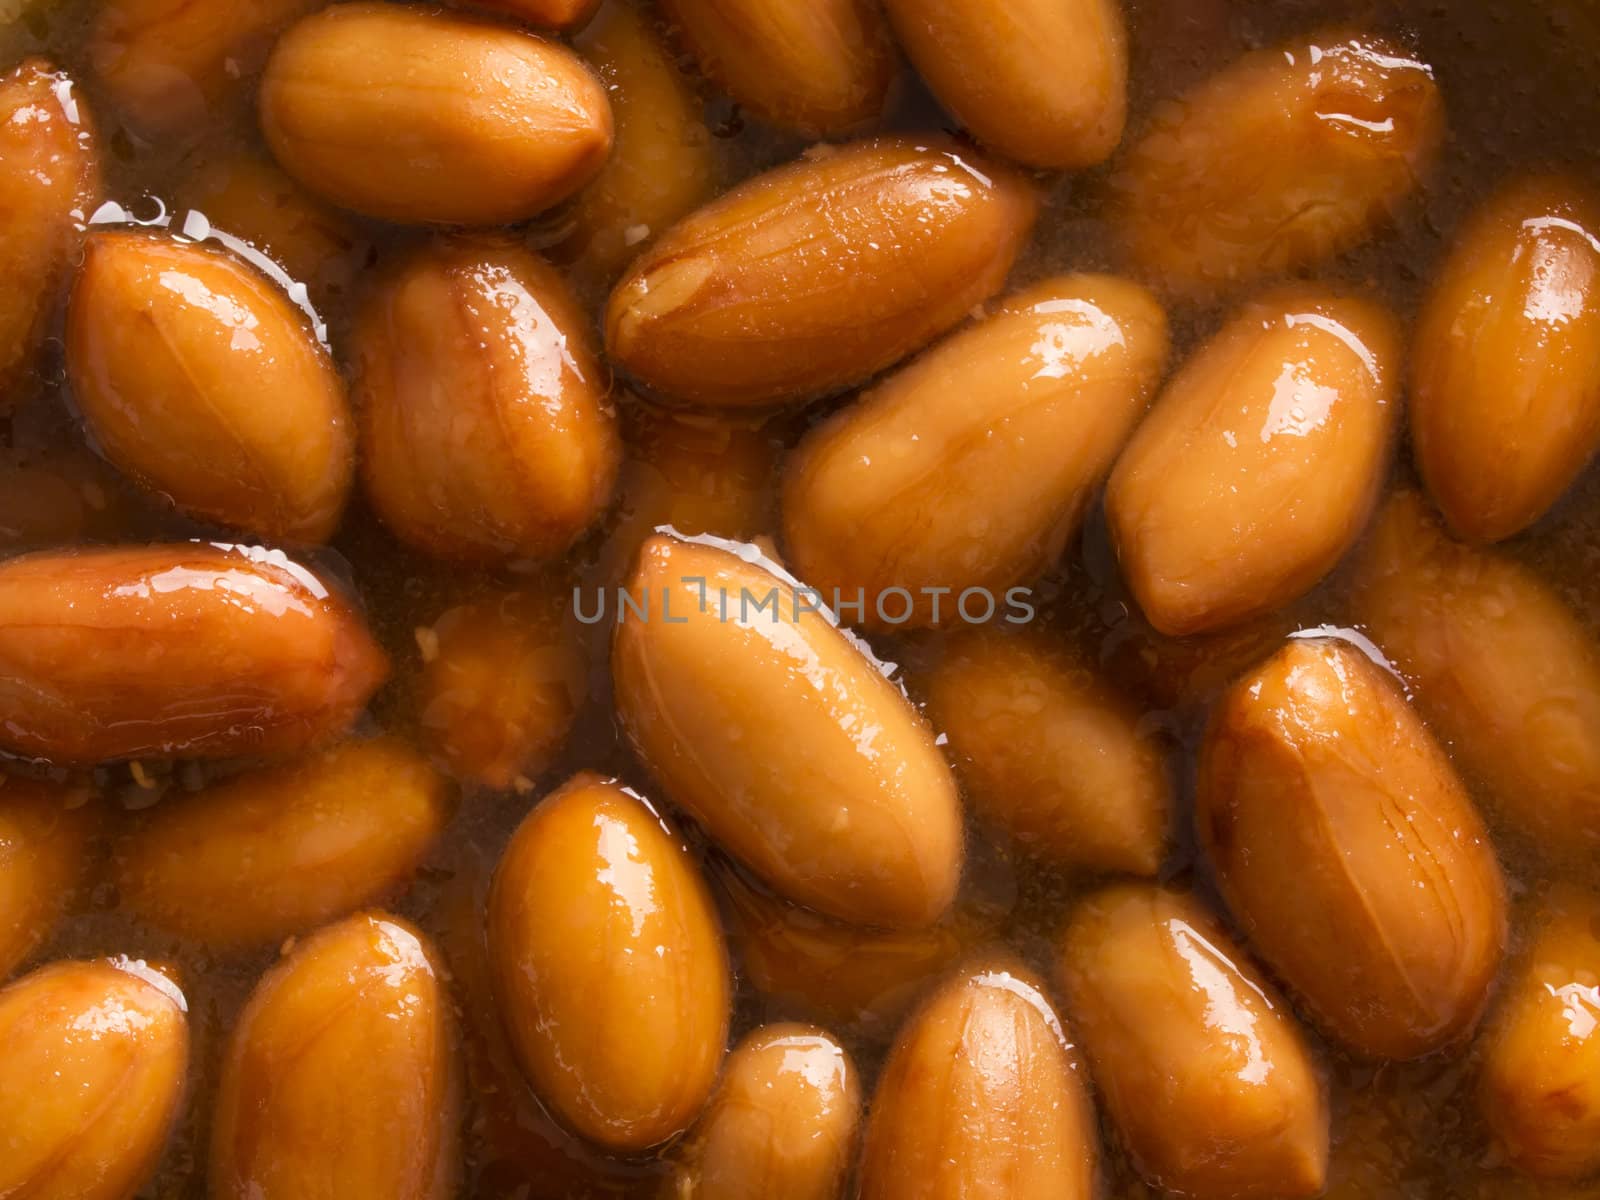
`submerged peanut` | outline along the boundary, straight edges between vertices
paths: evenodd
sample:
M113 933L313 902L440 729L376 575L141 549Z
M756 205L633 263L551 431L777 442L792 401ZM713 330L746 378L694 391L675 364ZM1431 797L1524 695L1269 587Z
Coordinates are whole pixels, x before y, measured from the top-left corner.
M1410 197L1433 161L1443 136L1444 110L1431 68L1402 49L1374 36L1326 31L1282 46L1253 52L1190 91L1156 109L1139 140L1119 161L1110 179L1110 209L1133 261L1176 294L1202 294L1319 262L1360 242Z
M784 470L783 525L785 551L797 573L828 598L865 596L867 625L882 624L877 598L898 587L913 594L912 626L951 622L968 610L968 589L994 597L1031 581L1059 558L1159 381L1168 346L1165 314L1143 288L1107 277L1078 275L1049 280L1003 301L992 316L954 335L871 390L802 440Z
M930 719L946 735L968 798L982 819L1012 838L1023 850L1051 862L1087 870L1155 875L1165 854L1174 798L1164 747L1140 723L1138 709L1113 691L1089 668L1037 636L980 631L958 635L948 643L926 680Z
M58 962L41 968L0 991L0 1105L0 1197L71 1197L75 1200L128 1200L143 1189L160 1158L181 1102L188 1062L188 1035L185 1000L172 984L140 963L119 960Z
M1600 201L1581 185L1555 176L1522 180L1491 199L1468 224L1444 264L1419 317L1411 365L1410 414L1412 439L1421 474L1452 527L1469 541L1497 541L1516 534L1542 516L1576 478L1600 446Z
M845 131L880 116L899 64L883 13L874 0L663 0L662 8L708 78L761 120L814 137Z
M0 297L0 414L13 408L19 381L32 366L59 301L59 293L76 256L84 224L93 209L100 186L97 149L72 79L40 59L28 59L0 80L0 209L6 216L0 231L0 275L6 282Z
M384 913L363 913L327 927L300 942L259 981L234 1027L223 1063L212 1118L208 1181L214 1200L298 1200L305 1197L385 1197L391 1200L443 1200L455 1194L460 1097L452 1004L433 949L416 929Z
M420 756L397 741L353 741L290 765L254 770L186 796L169 796L145 815L115 847L115 876L120 904L139 919L203 944L230 947L281 941L380 898L404 883L441 832L450 813L449 789Z
M8 976L49 938L71 901L88 865L89 838L96 823L88 790L11 775L0 775L0 980Z
M1385 474L1398 415L1400 334L1391 315L1372 304L1307 287L1273 292L1245 308L1179 370L1118 461L1105 493L1107 515L1123 572L1147 619L1161 633L1183 635L1221 630L1281 607L1312 588L1355 542L1369 518Z
M1077 170L1107 159L1121 139L1127 106L1127 34L1118 0L888 0L886 6L901 44L940 102L981 142L1000 153L1034 167Z
M590 348L586 319L555 269L515 243L482 239L434 241L412 254L373 291L358 318L352 346L358 372L354 391L361 415L364 483L369 500L385 523L409 545L442 558L489 564L520 559L547 560L560 557L610 503L622 447L604 369Z
M637 260L609 298L605 319L607 348L616 363L673 400L710 407L752 407L800 400L840 390L860 382L924 345L999 290L1033 224L1038 202L1029 184L1005 170L959 154L953 142L889 137L824 149L744 183L674 226Z
M645 543L628 589L635 603L651 605L648 616L619 613L612 664L619 716L635 748L668 794L732 853L786 897L842 919L894 927L929 925L950 907L960 875L963 836L956 787L931 732L906 699L867 656L783 578L724 550L656 535Z
M977 962L944 982L903 1028L876 1086L864 1141L860 1182L861 1200L931 1200L951 1195L984 1200L1088 1200L1095 1195L1098 1149L1094 1112L1060 1023L1038 980L1019 964L1002 958Z
M569 30L584 25L600 4L600 0L469 0L473 6L508 16L541 28L557 30Z
M267 141L279 163L304 186L335 203L372 217L403 223L490 225L524 221L575 193L599 172L612 146L612 118L603 88L579 58L565 47L513 28L406 6L359 2L336 4L299 22L277 42L267 66L260 93L261 125Z
M66 333L67 376L90 434L109 460L147 489L198 519L241 529L271 540L312 543L327 540L338 523L354 474L354 432L344 385L326 349L319 345L306 316L274 283L222 249L136 232L101 232L90 235L70 302Z
M351 725L388 672L387 660L357 615L313 574L276 551L181 542L175 545L35 553L0 563L0 712L0 749L65 765L144 757L228 757L290 753L330 739Z
M726 1049L731 993L728 964L712 896L685 848L643 801L614 782L585 772L540 802L516 831L496 871L488 906L488 945L500 1013L521 1066L546 1104L573 1130L616 1152L642 1151L680 1133L696 1118L712 1092Z
M691 1136L674 1154L673 1172L664 1194L679 1200L839 1200L853 1159L861 1108L860 1088L855 1067L845 1049L825 1031L801 1025L766 1025L751 1032L729 1056L721 1082Z
M1507 936L1505 884L1484 827L1443 752L1405 701L1397 682L1352 645L1333 641L1296 640L1229 690L1214 715L1200 755L1196 802L1199 834L1224 896L1249 940L1331 1035L1360 1054L1387 1058L1414 1058L1467 1037L1479 1021Z
M1453 541L1421 495L1406 490L1387 502L1362 557L1353 598L1353 612L1414 686L1417 707L1472 782L1482 784L1498 831L1519 843L1531 843L1545 859L1586 865L1600 847L1600 646L1557 591L1524 566L1508 558Z
M1309 1048L1288 1008L1205 908L1192 895L1143 884L1116 886L1079 904L1061 940L1059 971L1067 1007L1099 1093L1142 1174L1165 1191L1206 1200L1307 1197L1320 1193L1326 1176L1330 1118Z

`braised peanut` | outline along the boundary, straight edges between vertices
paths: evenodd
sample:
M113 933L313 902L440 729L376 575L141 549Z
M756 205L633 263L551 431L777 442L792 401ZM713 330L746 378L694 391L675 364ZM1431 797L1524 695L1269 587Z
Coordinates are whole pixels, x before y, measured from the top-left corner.
M1122 570L1148 621L1163 634L1182 635L1221 630L1283 606L1314 586L1357 540L1372 510L1385 474L1398 415L1399 334L1392 317L1372 304L1307 287L1277 291L1247 306L1178 372L1118 461L1107 488L1106 509Z
M115 878L121 904L142 920L202 944L229 947L281 941L378 899L404 883L440 833L450 813L448 788L419 755L395 740L353 741L291 765L249 772L182 797L169 797L130 830L115 847Z
M140 963L117 961L64 961L41 968L0 990L0 1044L6 1047L0 1070L0 1197L71 1197L75 1200L129 1200L143 1188L159 1159L179 1107L187 1068L188 1040L185 999L172 984Z
M608 88L615 126L613 151L599 175L580 193L569 215L570 229L555 252L558 258L573 260L576 273L607 286L646 242L708 199L718 170L710 132L705 123L702 103L655 30L649 13L635 0L611 0L574 41Z
M1562 888L1544 902L1535 939L1512 974L1483 1037L1483 1056L1478 1095L1481 1114L1508 1158L1523 1171L1544 1179L1578 1179L1600 1171L1600 897Z
M601 0L469 0L474 6L509 16L538 27L559 30L569 30L583 25L595 11Z
M1362 558L1353 598L1354 612L1414 686L1416 705L1472 782L1482 782L1499 832L1519 843L1531 842L1544 858L1586 865L1600 846L1600 647L1557 592L1518 562L1452 541L1421 495L1407 490L1388 501Z
M560 607L554 594L496 593L446 611L421 637L426 647L417 703L423 734L435 754L457 777L498 790L523 785L543 772L561 748L586 691L584 664L578 643L563 629Z
M539 803L516 831L496 871L488 909L489 953L501 1015L524 1071L551 1110L577 1132L614 1151L641 1151L680 1133L696 1118L712 1091L725 1053L730 1013L729 966L712 897L689 854L643 801L616 783L585 772Z
M885 0L895 31L915 66L944 106L980 141L1001 154L1036 167L1051 169L1084 168L1105 160L1120 142L1125 120L1128 64L1125 26L1117 0Z
M1077 275L1052 279L1007 299L985 320L954 335L803 438L786 469L783 496L784 546L798 574L825 595L878 597L896 586L914 594L911 626L953 622L966 607L969 588L995 596L1032 580L1057 560L1158 384L1168 347L1165 314L1143 288L1107 277ZM876 604L866 604L866 625L882 627Z
M1253 52L1185 94L1157 108L1140 138L1119 161L1111 177L1109 204L1133 261L1175 294L1198 295L1323 261L1363 240L1407 200L1431 165L1443 137L1444 111L1431 69L1401 48L1372 35L1325 31L1282 46Z
M1328 1158L1329 1119L1316 1067L1291 1013L1208 911L1191 895L1151 885L1132 884L1113 887L1080 903L1061 942L1059 970L1071 1020L1110 1115L1145 1177L1166 1191L1196 1198L1310 1197L1322 1191Z
M350 726L387 674L387 660L357 616L315 576L276 551L185 543L165 546L35 553L0 565L0 750L68 765L146 756L207 758L290 753L330 739Z
M859 1083L851 1057L837 1041L822 1030L802 1025L766 1025L751 1032L729 1056L722 1080L690 1138L676 1154L673 1175L663 1194L678 1200L839 1200L853 1159L861 1106Z
M87 866L89 838L96 821L87 789L0 775L0 979L8 976L50 936L71 901Z
M1256 950L1299 996L1326 1031L1359 1054L1409 1059L1465 1038L1478 1023L1505 944L1506 888L1483 825L1444 755L1389 676L1358 649L1344 642L1296 640L1230 690L1214 715L1201 752L1196 799L1200 840L1216 871L1222 893Z
M1410 413L1412 438L1421 474L1453 529L1468 540L1490 542L1513 536L1539 518L1563 493L1600 447L1600 202L1579 184L1555 176L1522 180L1492 198L1461 233L1419 317L1411 366Z
M929 1200L957 1196L980 1200L1086 1200L1094 1195L1098 1152L1094 1114L1061 1025L1038 981L1021 965L1002 958L978 962L942 984L902 1031L877 1083L864 1140L860 1192L862 1200Z
M841 919L893 928L931 924L952 905L963 854L961 816L954 781L924 721L870 660L785 580L722 549L656 536L645 543L628 590L645 616L619 614L612 663L619 716L634 746L668 794L731 852L786 897Z
M83 226L94 206L100 183L96 143L71 78L39 59L28 59L0 80L0 209L6 216L0 227L0 275L7 283L0 295L0 414L13 407L21 378L33 364L58 302L58 292L77 253Z
M603 367L590 349L586 320L558 274L538 257L510 241L449 240L430 243L411 255L373 292L358 318L354 339L366 493L380 516L405 542L438 557L484 563L560 557L610 502L622 448Z
M842 132L871 120L881 114L899 64L883 13L873 0L663 0L663 9L707 76L734 99L764 121L814 137Z
M327 927L301 942L260 980L234 1027L222 1068L213 1115L209 1169L210 1195L217 1200L301 1200L308 1197L388 1197L394 1200L442 1200L455 1194L460 1088L451 1000L437 965L437 954L417 930L386 913L362 913Z
M1037 201L1031 186L1004 169L965 156L944 139L881 138L814 152L801 160L752 179L678 223L639 257L613 292L605 316L607 348L615 362L673 400L710 407L753 407L806 399L857 384L927 343L1000 289L1036 215Z
M109 459L143 486L192 516L276 540L313 543L327 540L338 524L353 476L354 437L345 389L331 358L288 296L242 261L221 249L138 232L98 232L89 237L69 305L66 334L68 377L89 432Z
M1172 782L1160 743L1140 727L1137 710L1103 683L1092 670L1050 645L1043 637L981 630L955 636L946 646L926 682L930 718L947 735L967 797L985 821L999 828L1025 850L1052 862L1090 870L1155 875L1164 857L1173 805Z
M612 146L612 119L604 90L578 57L563 46L511 28L406 6L358 2L333 5L299 22L279 40L267 65L260 96L262 130L273 153L292 177L330 201L369 216L397 222L475 225L504 224L526 219L573 195L599 172Z

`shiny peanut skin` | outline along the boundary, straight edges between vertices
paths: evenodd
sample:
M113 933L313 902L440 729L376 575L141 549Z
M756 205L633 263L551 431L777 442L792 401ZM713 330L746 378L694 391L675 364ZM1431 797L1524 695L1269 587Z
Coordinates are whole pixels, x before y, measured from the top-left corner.
M181 542L174 545L35 553L0 563L0 712L0 749L65 765L144 757L210 758L291 753L331 739L352 724L388 672L387 659L356 615L309 572L276 551Z
M261 85L261 130L280 165L308 189L339 205L372 217L408 224L494 225L526 220L575 193L599 172L612 146L612 119L603 88L571 50L514 28L402 6L360 2L336 4L297 23L276 43Z
M352 741L288 765L250 771L187 795L170 795L136 822L112 849L119 904L136 918L200 944L224 949L283 941L385 896L404 884L443 829L452 809L450 789L418 753L392 739Z
M159 1160L180 1105L188 1064L188 1033L184 1000L174 987L140 964L120 966L111 961L61 961L41 968L0 989L0 1034L7 1051L0 1065L0 1196L72 1197L76 1200L130 1200L144 1186Z
M1148 884L1123 884L1095 894L1077 906L1060 941L1058 971L1069 1014L1108 1112L1145 1178L1169 1192L1198 1198L1311 1197L1322 1191L1326 1175L1330 1119L1316 1065L1292 1013L1205 907L1191 895Z
M1430 68L1401 48L1370 35L1326 30L1291 43L1250 53L1180 97L1159 106L1111 174L1107 206L1133 262L1175 294L1197 298L1274 274L1314 265L1362 241L1409 198L1434 160L1444 132L1444 109Z
M1082 169L1106 160L1121 140L1127 107L1127 32L1118 0L885 0L898 39L925 81L949 112L991 150L1028 165L1048 169Z
M500 1013L523 1071L552 1112L575 1131L614 1152L643 1151L683 1131L698 1115L712 1092L726 1050L731 994L728 959L711 893L685 848L645 803L616 783L584 772L540 802L516 831L496 870L488 905L488 948Z
M392 1197L396 1200L442 1200L455 1194L461 1097L452 1002L433 947L409 924L379 911L351 916L302 940L259 981L231 1032L213 1108L208 1178L212 1200L330 1200L355 1196Z
M89 840L99 821L87 789L13 776L0 776L0 979L6 978L51 936L83 878L90 856Z
M754 1029L730 1054L720 1084L686 1144L676 1152L673 1173L662 1194L675 1200L839 1200L854 1158L861 1111L860 1083L850 1055L830 1034L811 1026L779 1024Z
M352 348L356 364L355 396L361 416L362 474L367 496L380 517L403 541L438 558L485 564L559 558L610 503L621 453L620 433L608 397L609 380L590 347L586 320L555 269L514 243L474 239L431 242L407 258L373 290L357 319Z
M784 550L797 575L829 596L879 596L892 587L908 588L917 602L906 628L958 622L959 597L973 587L1002 597L1008 588L1029 583L1058 559L1154 392L1168 353L1167 324L1161 308L1144 288L1105 276L1071 275L1045 281L1000 302L992 315L945 340L806 435L786 463L782 496ZM882 626L877 605L868 601L865 624ZM927 589L948 588L937 604Z
M1481 1115L1509 1160L1522 1171L1543 1179L1579 1179L1600 1171L1600 897L1570 888L1559 888L1540 905L1533 941L1509 976L1484 1031L1477 1100Z
M1466 1038L1480 1018L1505 945L1505 884L1483 825L1446 757L1405 700L1396 681L1351 644L1296 640L1229 690L1214 714L1200 754L1196 801L1199 836L1223 895L1249 941L1328 1034L1361 1056L1402 1059L1417 1057Z
M899 928L929 925L951 907L960 875L963 835L955 784L926 724L879 669L818 612L800 612L791 585L721 549L654 536L644 544L628 590L654 606L652 620L622 619L615 632L612 667L618 714L632 743L668 796L781 895L843 920ZM774 592L779 609L740 617L740 605L765 598Z
M706 76L742 106L765 122L812 137L841 133L877 118L882 112L899 65L884 13L872 0L663 0L662 9Z
M1106 513L1124 575L1148 621L1162 634L1183 635L1220 631L1281 608L1312 588L1356 541L1376 504L1399 416L1399 332L1391 315L1372 304L1307 286L1272 292L1243 309L1177 372L1119 459L1106 488Z
M1409 413L1418 468L1453 530L1470 541L1493 543L1520 532L1550 509L1600 447L1600 201L1579 183L1557 177L1535 177L1518 181L1489 200L1464 228L1440 271L1418 319L1411 362Z
M134 232L96 232L88 238L68 308L66 335L68 379L89 433L108 459L146 488L197 519L243 530L275 542L316 543L328 540L338 523L354 476L354 429L344 384L327 350L319 344L306 316L275 283L223 249Z
M1043 636L982 629L952 636L924 681L930 719L945 734L968 800L983 820L1013 840L1024 851L1052 863L1089 870L1155 875L1164 857L1172 821L1173 784L1164 746L1140 725L1139 710L1107 685L1093 670L1057 649Z
M860 1172L860 1200L1086 1200L1095 1195L1098 1151L1095 1121L1081 1072L1040 981L1018 963L1002 958L975 962L940 985L903 1028L879 1078L869 1112Z
M83 225L93 209L101 186L96 141L72 79L41 59L29 58L0 80L0 210L6 214L0 233L0 271L8 283L0 297L0 414L11 409L21 377L32 367L80 243Z
M711 409L769 406L835 392L860 382L926 344L1000 289L1036 215L1037 199L1030 185L1005 170L963 154L948 140L887 137L820 150L736 187L675 225L639 257L612 293L604 318L609 357L670 400Z
M584 26L600 4L600 0L470 0L474 7L501 14L542 29L559 30L572 30Z
M1413 685L1417 707L1472 784L1480 784L1497 834L1534 849L1547 863L1586 864L1600 846L1600 646L1558 592L1528 568L1502 555L1454 541L1421 494L1405 490L1386 502L1360 560L1350 610Z

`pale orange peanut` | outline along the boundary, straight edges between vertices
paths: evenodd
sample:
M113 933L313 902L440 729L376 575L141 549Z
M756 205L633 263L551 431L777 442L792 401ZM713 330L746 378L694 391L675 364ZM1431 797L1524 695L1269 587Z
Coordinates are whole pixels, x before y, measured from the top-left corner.
M89 864L91 837L100 821L89 788L26 778L19 775L0 775L0 980L6 977L49 939L75 895Z

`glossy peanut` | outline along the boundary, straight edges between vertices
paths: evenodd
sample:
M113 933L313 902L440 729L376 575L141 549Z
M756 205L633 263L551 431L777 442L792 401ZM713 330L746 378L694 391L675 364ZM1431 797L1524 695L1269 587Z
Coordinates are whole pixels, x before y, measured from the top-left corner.
M570 30L584 25L600 4L600 0L470 0L473 6L510 17L542 29Z
M1168 345L1165 315L1145 289L1110 277L1073 275L1046 281L1002 301L991 316L954 335L868 392L803 438L786 466L782 498L785 553L798 575L827 595L881 597L891 588L909 589L915 600L910 626L957 623L963 605L984 612L983 589L998 599L1011 587L1028 584L1057 561L1159 383ZM881 625L878 604L867 603L866 625Z
M451 810L449 787L416 752L393 740L352 741L289 765L249 771L188 795L170 795L138 821L116 845L113 855L119 904L138 919L202 944L226 948L271 943L309 930L401 888L442 831Z
M1107 159L1121 139L1127 108L1127 35L1119 0L885 0L898 38L924 80L948 111L980 141L1000 154L1035 167L1050 169L1083 169Z
M959 880L963 849L961 819L954 781L927 725L875 665L818 611L806 611L791 583L722 549L655 536L645 543L628 589L636 603L653 605L648 619L620 613L613 646L613 675L619 716L635 748L667 794L736 857L788 898L844 920L893 927L929 925L950 907Z
M612 119L603 88L579 58L565 47L516 29L411 7L376 3L341 3L296 23L276 44L261 84L261 130L279 163L304 186L334 203L369 216L400 223L491 225L524 221L574 194L598 173L612 147Z
M945 734L968 800L980 817L1027 852L1052 863L1088 870L1155 875L1167 847L1174 797L1166 750L1152 730L1141 726L1139 709L1117 693L1091 669L1039 636L986 630L961 633L948 642L924 683L930 720Z
M0 980L8 976L51 936L77 890L89 861L89 840L98 821L88 788L0 775Z
M344 385L326 349L319 345L306 315L270 280L233 255L218 248L134 232L98 232L89 237L69 305L66 334L68 378L89 433L108 458L138 483L197 519L240 529L276 541L315 543L327 540L339 521L354 473L354 430Z
M1348 642L1296 640L1232 687L1214 714L1201 751L1196 798L1199 836L1225 898L1249 941L1329 1034L1362 1056L1414 1058L1465 1038L1478 1023L1507 935L1505 884L1484 827L1446 757L1406 702L1398 682Z
M214 1200L275 1200L292 1197L382 1196L403 1200L442 1200L455 1194L461 1092L452 1005L433 947L408 923L371 911L347 918L301 941L259 981L232 1029L212 1114L208 1182Z
M41 968L0 990L0 1036L6 1048L0 1071L0 1194L9 1197L72 1197L76 1200L132 1200L153 1174L180 1106L188 1064L186 1002L174 986L139 962L103 961L62 961Z
M1058 970L1070 1017L1107 1110L1144 1177L1167 1192L1196 1198L1309 1197L1322 1191L1328 1160L1329 1116L1317 1069L1292 1013L1214 918L1192 895L1152 885L1128 883L1097 893L1077 906L1061 939Z
M582 773L539 803L516 831L497 868L488 906L488 945L499 1009L519 1062L545 1103L568 1127L615 1152L641 1151L687 1129L709 1098L724 1056L730 1016L729 968L714 902L689 853L643 801L614 782Z
M854 1155L861 1110L860 1084L849 1054L829 1033L805 1025L766 1025L751 1032L729 1056L721 1082L691 1136L675 1154L672 1177L664 1192L678 1200L835 1200L842 1195Z
M610 501L622 448L604 370L591 349L586 320L555 269L511 241L448 240L428 244L405 259L372 292L358 317L353 343L366 494L380 517L407 544L441 558L492 564L511 559L556 559L594 522Z
M1399 332L1391 316L1370 303L1305 287L1274 292L1247 306L1179 370L1117 462L1106 491L1106 511L1122 571L1150 624L1166 635L1185 635L1222 630L1278 609L1311 589L1355 543L1370 516L1386 471L1399 411Z
M1001 958L976 962L943 983L904 1027L877 1082L865 1135L860 1178L861 1200L934 1200L955 1195L980 1200L1086 1200L1095 1195L1098 1152L1095 1123L1081 1071L1076 1069L1064 1031L1039 981L1018 963Z
M1480 1114L1505 1154L1520 1170L1543 1179L1579 1179L1600 1171L1600 900L1590 893L1562 888L1542 902L1533 939L1507 981L1483 1037L1478 1099Z
M1196 297L1281 272L1312 266L1361 242L1402 207L1427 173L1444 135L1444 110L1431 68L1403 48L1373 35L1326 30L1281 46L1255 51L1154 111L1134 145L1116 162L1109 184L1108 209L1133 262L1174 293Z
M494 593L450 609L418 636L425 649L422 674L417 686L417 708L424 738L436 758L461 779L499 790L524 785L541 774L560 751L587 690L584 660L576 637L563 627L560 595L529 591Z
M663 10L705 75L743 107L766 122L813 137L845 131L878 117L883 109L899 64L883 12L872 0L663 0Z
M1035 218L1037 203L1032 187L1007 171L964 154L945 139L889 137L823 149L745 183L682 220L637 259L612 294L605 315L607 350L617 364L672 400L712 408L760 407L831 393L860 382L923 346L999 290Z
M1506 557L1454 541L1421 494L1405 490L1387 502L1361 559L1350 610L1413 685L1416 706L1488 803L1499 834L1536 849L1542 858L1568 864L1586 864L1600 846L1600 647L1558 591L1525 566Z
M387 673L387 660L355 613L314 575L277 551L182 542L174 545L35 553L0 564L0 712L0 749L65 765L144 757L212 758L290 753L331 739L352 724Z
M1600 447L1600 202L1581 184L1559 177L1536 177L1517 182L1489 200L1464 228L1439 273L1418 320L1411 362L1410 415L1412 439L1420 472L1453 529L1470 541L1493 542L1512 536L1537 520L1565 491Z
M73 80L41 59L29 58L0 80L0 209L7 215L0 233L0 272L7 282L0 299L0 413L12 408L21 378L31 369L56 309L80 243L83 226L95 206L100 186L97 146Z

